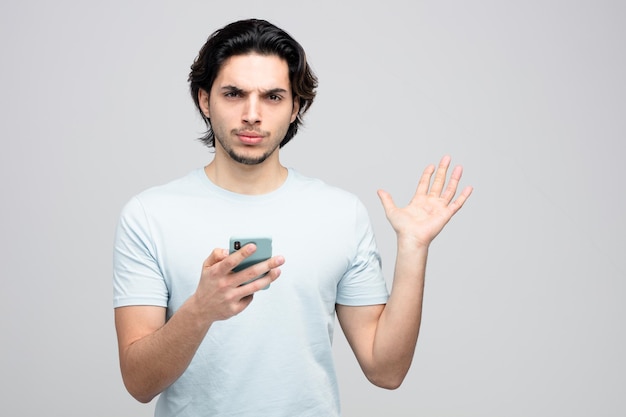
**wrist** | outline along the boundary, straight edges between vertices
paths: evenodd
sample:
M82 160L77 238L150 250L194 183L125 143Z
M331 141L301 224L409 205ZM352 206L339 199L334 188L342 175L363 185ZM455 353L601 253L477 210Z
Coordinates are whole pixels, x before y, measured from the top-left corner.
M206 305L198 295L194 292L181 307L177 313L184 312L185 320L189 324L195 326L197 331L205 331L210 327L215 320L211 319L211 315L206 310Z
M415 236L409 235L405 235L397 234L397 241L398 249L400 250L405 248L412 251L422 251L427 252L431 242L425 242L421 239Z

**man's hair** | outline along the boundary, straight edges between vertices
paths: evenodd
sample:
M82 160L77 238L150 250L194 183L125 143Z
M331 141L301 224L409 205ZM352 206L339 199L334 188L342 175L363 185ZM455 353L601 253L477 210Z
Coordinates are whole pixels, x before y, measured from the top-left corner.
M192 65L188 80L190 84L190 91L193 100L207 126L207 133L199 139L209 147L215 147L215 139L209 118L203 114L200 106L198 94L201 88L209 94L219 71L224 62L232 56L256 53L263 55L275 55L283 59L287 62L294 103L298 100L299 110L296 119L291 123L285 136L279 145L282 147L293 138L302 122L302 117L311 105L316 95L317 79L307 62L305 52L301 45L283 30L264 20L254 19L236 21L211 34L199 53Z

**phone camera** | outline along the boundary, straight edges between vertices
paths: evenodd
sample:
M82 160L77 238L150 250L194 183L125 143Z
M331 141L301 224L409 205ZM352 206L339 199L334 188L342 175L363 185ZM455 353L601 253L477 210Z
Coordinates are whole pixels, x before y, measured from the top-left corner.
M241 247L241 242L239 241L235 241L234 244L234 248L235 250L239 250Z

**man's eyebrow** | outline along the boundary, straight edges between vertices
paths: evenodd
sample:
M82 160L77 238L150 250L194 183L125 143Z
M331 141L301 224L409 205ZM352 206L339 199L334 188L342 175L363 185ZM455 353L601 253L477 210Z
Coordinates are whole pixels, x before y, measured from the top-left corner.
M235 86L231 85L227 85L220 88L222 89L220 90L224 91L242 93L243 91L243 90Z
M289 91L283 88L274 88L263 92L267 95L278 94L284 94L288 92Z
M267 90L261 90L261 93L265 95L281 94L285 94L288 93L288 90L284 88L278 87ZM220 88L223 91L239 93L243 93L246 92L242 89L236 86L232 85L227 85Z

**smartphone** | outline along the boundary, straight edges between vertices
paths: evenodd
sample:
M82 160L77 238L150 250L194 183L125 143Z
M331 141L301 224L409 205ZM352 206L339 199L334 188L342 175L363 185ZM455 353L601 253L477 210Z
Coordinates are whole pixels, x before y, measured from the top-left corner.
M247 258L242 261L238 266L233 269L234 273L247 268L255 264L266 260L272 257L272 237L252 237L234 236L230 238L229 247L229 253L233 253L248 244L253 242L256 246L256 251ZM262 277L268 273L266 272L240 285L244 285ZM263 289L269 288L269 284L268 286Z

